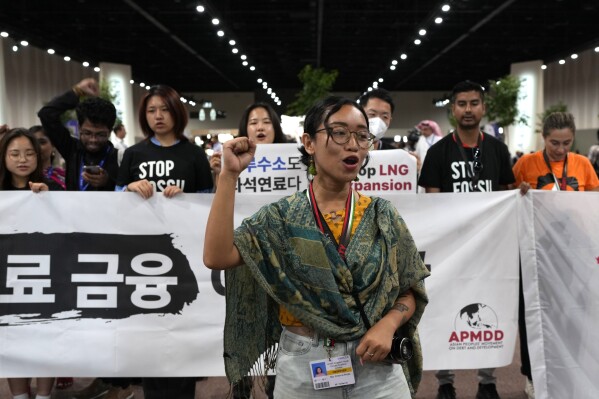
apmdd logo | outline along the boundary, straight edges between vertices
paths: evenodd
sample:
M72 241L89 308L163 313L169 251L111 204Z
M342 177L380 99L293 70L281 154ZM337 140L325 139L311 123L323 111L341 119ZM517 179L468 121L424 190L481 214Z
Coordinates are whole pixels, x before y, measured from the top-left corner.
M503 342L504 332L499 327L499 320L495 311L490 307L481 303L474 303L463 307L456 315L454 321L454 331L450 334L449 341L449 350L469 350L498 349L503 347Z

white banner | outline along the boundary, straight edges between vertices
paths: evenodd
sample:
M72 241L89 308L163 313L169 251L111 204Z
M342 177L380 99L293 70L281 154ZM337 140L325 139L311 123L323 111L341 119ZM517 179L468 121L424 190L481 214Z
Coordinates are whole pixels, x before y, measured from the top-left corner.
M134 193L61 193L1 192L0 205L0 377L67 375L81 377L104 376L224 376L222 337L225 308L221 273L207 270L202 263L203 235L212 195L184 194L169 200L158 194L146 201ZM409 226L432 274L426 282L431 301L420 325L426 369L495 367L511 362L517 331L517 240L515 210L516 192L491 193L415 195L386 195L397 207ZM262 206L277 199L278 195L240 195L236 199L235 225Z
M238 179L237 189L238 193L250 194L263 193L275 193L281 195L289 195L299 190L307 189L309 182L305 167L301 162L301 156L297 144L273 144L269 145L258 145L255 156L247 169L242 172ZM384 151L371 151L369 163L360 172L359 181L353 183L354 188L364 193L416 193L417 187L417 159L404 150L386 150Z
M536 399L562 398L595 399L599 394L599 380L597 376L599 365L599 242L599 193L586 193L541 191L531 190L521 203L520 219L521 252L528 341Z
M518 269L517 192L505 192L461 194L431 194L412 196L398 196L395 204L406 221L415 239L418 249L424 253L424 263L431 266L431 276L425 280L429 301L419 328L423 348L424 368L428 370L471 369L506 366L511 363L517 337Z

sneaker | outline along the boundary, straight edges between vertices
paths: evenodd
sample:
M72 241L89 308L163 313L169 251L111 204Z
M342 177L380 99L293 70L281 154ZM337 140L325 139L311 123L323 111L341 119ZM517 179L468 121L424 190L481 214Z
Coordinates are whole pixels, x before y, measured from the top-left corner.
M72 399L101 399L110 390L111 386L105 383L101 379L97 378L92 381L92 383L85 388L79 391L72 394Z
M492 384L481 384L479 383L478 391L476 397L476 399L500 399L496 389L496 385L491 383Z
M447 383L439 386L438 391L438 393L436 399L456 399L456 393L455 389L451 383Z
M134 398L134 393L133 388L130 386L126 388L116 387L112 387L108 392L102 399L130 399Z
M528 399L535 399L535 392L533 383L531 379L526 378L525 387L524 391L526 394Z

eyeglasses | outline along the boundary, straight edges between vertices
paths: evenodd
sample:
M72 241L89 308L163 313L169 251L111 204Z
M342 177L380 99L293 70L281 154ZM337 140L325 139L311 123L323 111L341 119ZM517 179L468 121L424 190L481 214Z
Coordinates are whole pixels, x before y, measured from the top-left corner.
M351 137L353 133L360 148L367 149L374 143L375 136L371 134L368 130L350 131L347 127L343 126L334 126L332 127L328 126L324 128L317 130L316 133L325 131L328 135L336 144L343 145L349 142Z
M481 151L479 147L476 147L472 149L473 157L473 169L474 173L478 173L477 174L481 172L483 168L483 165L481 159Z
M93 132L86 130L81 130L80 134L82 137L93 138L100 140L107 139L110 133L105 131Z
M31 160L35 158L36 158L37 154L35 151L31 150L29 151L22 152L18 151L12 151L8 152L8 157L13 161L18 161L22 158L21 157L25 158L25 160Z

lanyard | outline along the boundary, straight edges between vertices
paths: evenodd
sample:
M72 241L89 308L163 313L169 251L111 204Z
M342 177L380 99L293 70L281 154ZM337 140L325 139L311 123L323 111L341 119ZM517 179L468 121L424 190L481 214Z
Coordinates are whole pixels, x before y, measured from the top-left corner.
M461 156L466 166L466 172L472 183L473 189L476 190L480 176L480 170L475 172L473 162L470 162L466 154L461 141L458 134L454 131L453 135L458 147ZM480 152L479 161L482 166L482 134L478 134L477 146Z
M52 179L53 171L53 166L49 166L51 167L48 167L46 174L47 179Z
M85 156L82 156L79 171L79 191L86 191L89 185L89 183L84 183L83 177L82 176ZM104 157L98 164L99 167L103 167L104 164L107 158L110 151L110 146L107 146L106 151Z
M564 159L562 175L561 179L559 181L553 172L550 162L545 150L543 150L543 156L546 164L548 168L554 179L555 184L556 188L560 191L566 191L567 187L566 182L567 184L567 157L568 159L567 152Z
M351 232L354 220L354 210L355 204L354 191L350 188L346 202L345 211L345 216L340 240L338 243L318 207L313 190L313 183L311 180L309 187L308 194L308 200L310 204L317 224L321 232L331 239L332 242L336 244L338 252L345 262L345 252L348 244L349 244Z

